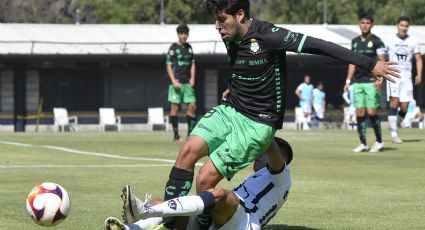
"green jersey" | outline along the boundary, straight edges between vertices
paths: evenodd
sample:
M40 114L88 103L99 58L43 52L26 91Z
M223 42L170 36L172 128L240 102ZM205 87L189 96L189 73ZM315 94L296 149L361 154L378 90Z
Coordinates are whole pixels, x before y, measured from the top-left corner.
M372 34L366 38L359 36L352 40L352 51L365 55L373 59L377 60L378 55L385 54L385 46L381 39L373 34ZM356 67L353 82L359 83L363 83L374 82L375 78L371 74L369 71Z
M176 43L173 43L168 50L166 60L166 64L171 64L172 66L176 81L183 84L189 82L190 78L190 71L193 63L195 62L191 45L187 43L180 45Z

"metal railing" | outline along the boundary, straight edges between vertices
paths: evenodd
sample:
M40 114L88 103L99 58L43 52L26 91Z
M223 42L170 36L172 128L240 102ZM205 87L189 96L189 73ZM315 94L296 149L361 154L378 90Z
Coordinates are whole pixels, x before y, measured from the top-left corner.
M121 52L104 52L110 54L130 54L129 50L129 46L134 46L141 45L139 46L154 45L169 45L176 41L158 42L80 42L46 41L0 41L0 55L1 53L1 45L6 45L10 44L17 45L29 45L29 48L27 54L39 54L45 52L36 52L37 48L37 45L52 45L75 46L97 46L101 47L105 49L109 46L118 46L122 47L117 49ZM211 52L207 52L214 54L218 53L217 48L217 44L222 44L222 41L214 40L206 40L204 41L190 41L190 44L200 44L211 43L210 48ZM17 54L12 52L2 54ZM160 53L165 53L165 50L161 50L164 52L157 52ZM20 52L21 55L24 52ZM76 53L82 53L81 51Z

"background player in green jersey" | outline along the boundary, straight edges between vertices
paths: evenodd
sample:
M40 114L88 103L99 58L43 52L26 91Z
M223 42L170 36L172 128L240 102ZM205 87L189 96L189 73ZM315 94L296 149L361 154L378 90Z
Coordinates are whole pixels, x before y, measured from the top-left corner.
M344 90L348 93L350 83L353 82L354 88L354 100L356 109L357 123L357 128L360 141L360 145L352 150L354 152L368 151L368 147L366 141L366 114L367 114L372 124L376 137L376 141L369 151L372 152L380 152L384 146L382 139L381 122L377 110L380 106L380 100L381 96L380 91L380 85L372 75L371 73L355 66L350 63L348 70L346 83ZM385 46L380 38L371 33L371 30L374 24L374 19L372 15L365 13L359 16L359 26L362 34L352 40L352 51L363 54L371 58L376 59L378 58L381 61L385 61Z
M195 82L195 62L191 45L187 41L189 34L189 29L187 25L183 24L177 26L178 42L171 45L167 53L166 66L167 73L171 82L169 87L168 100L171 104L170 117L170 121L172 125L174 134L174 142L181 142L182 140L178 132L178 117L179 105L182 103L188 104L187 111L188 136L196 124L196 100L194 88Z
M226 46L230 68L228 91L224 98L223 103L205 114L195 127L187 141L181 148L174 166L171 170L165 189L164 200L168 200L179 196L187 195L191 188L194 175L195 163L204 156L210 156L201 169L196 179L196 188L198 193L216 186L218 182L224 178L230 180L238 171L247 166L269 147L277 129L281 129L285 110L287 81L286 51L324 55L354 64L372 73L381 83L384 78L394 81L389 75L399 76L396 69L392 67L393 63L381 62L353 52L335 44L276 26L271 23L251 19L249 13L250 4L248 0L207 0L204 4L209 13L215 18L215 25Z

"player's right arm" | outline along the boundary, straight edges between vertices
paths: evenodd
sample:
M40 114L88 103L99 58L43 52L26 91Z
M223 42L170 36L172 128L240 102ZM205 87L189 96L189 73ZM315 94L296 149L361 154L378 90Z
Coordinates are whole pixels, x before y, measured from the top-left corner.
M355 73L355 65L351 64L349 64L348 67L347 76L346 81L344 87L344 91L347 92L349 91L349 87L352 81L353 77ZM352 39L351 45L352 49L352 52L354 48L353 43L354 43Z
M173 63L175 62L176 56L175 51L174 51L171 46L167 53L166 60L166 68L167 74L171 82L176 89L180 88L180 83L176 80L175 75L173 69Z
M355 71L355 65L351 64L350 65L349 63L348 68L347 76L344 88L344 91L347 92L349 91L349 87L352 81Z
M302 84L300 84L295 91L295 95L301 100L302 100L301 93L302 88Z

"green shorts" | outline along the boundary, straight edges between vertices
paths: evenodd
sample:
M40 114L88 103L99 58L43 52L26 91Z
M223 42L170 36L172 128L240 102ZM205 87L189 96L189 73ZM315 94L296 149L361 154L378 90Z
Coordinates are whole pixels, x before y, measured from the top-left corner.
M169 85L168 101L173 104L190 103L195 103L196 99L195 92L193 88L190 84L186 83L185 84L181 84L181 88L177 89L176 90L172 84Z
M354 83L354 104L356 108L379 108L380 106L380 99L381 95L379 90L376 89L375 84L376 83Z
M276 129L268 125L257 122L247 117L236 111L233 107L225 105L219 105L205 114L197 124L191 134L200 137L207 142L208 148L209 156L219 173L229 180L239 171L246 167L260 155L267 150L273 139Z

